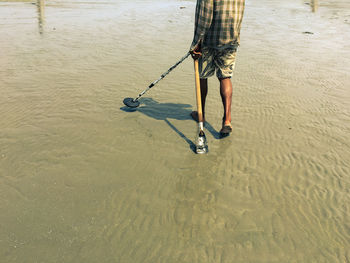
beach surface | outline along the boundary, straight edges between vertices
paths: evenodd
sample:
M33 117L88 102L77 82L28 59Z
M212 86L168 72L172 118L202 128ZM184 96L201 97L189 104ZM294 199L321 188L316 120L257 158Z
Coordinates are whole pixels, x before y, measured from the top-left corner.
M206 114L206 134L210 151L205 155L196 155L193 151L198 125L190 118L190 112L196 108L193 63L190 57L140 99L141 106L132 112L121 103L125 97L135 97L187 52L193 37L195 1L128 0L72 1L0 1L0 262L72 262L174 263L215 262L350 262L350 3L345 0L294 1L288 0L247 0L233 81L232 134L222 140L219 135L223 112L217 79L210 78Z

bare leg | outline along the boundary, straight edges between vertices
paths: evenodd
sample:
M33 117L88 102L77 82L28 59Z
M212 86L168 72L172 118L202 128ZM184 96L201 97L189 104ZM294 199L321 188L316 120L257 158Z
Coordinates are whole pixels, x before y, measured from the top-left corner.
M222 99L224 110L224 121L223 125L230 125L231 121L231 113L232 93L232 85L231 78L222 78L224 79L219 79L220 83L220 94Z
M207 79L200 79L201 95L202 110L203 114L203 118L205 119L205 104L208 91L208 83Z

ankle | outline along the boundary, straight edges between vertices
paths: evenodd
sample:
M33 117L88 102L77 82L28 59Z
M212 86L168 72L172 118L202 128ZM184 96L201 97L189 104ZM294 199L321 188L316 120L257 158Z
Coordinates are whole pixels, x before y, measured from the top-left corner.
M224 115L223 120L223 125L227 124L231 124L231 118L229 117L225 117Z

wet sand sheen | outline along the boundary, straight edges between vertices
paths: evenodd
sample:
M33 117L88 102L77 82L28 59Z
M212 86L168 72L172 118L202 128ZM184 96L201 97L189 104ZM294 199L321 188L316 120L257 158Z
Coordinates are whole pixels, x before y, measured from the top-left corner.
M195 139L197 127L188 115L195 106L193 66L189 58L156 86L141 102L141 106L134 112L126 111L122 104L122 98L136 95L187 52L192 36L195 1L102 1L47 1L40 7L27 3L0 2L0 61L0 257L6 262L76 262L348 262L350 258L349 190L350 182L350 101L348 69L350 65L349 32L350 8L345 1L315 1L308 6L303 2L262 0L247 3L234 79L233 118L233 135L222 140L217 138L222 112L216 79L211 79L207 107L207 134L210 152L207 156L196 156L190 148Z

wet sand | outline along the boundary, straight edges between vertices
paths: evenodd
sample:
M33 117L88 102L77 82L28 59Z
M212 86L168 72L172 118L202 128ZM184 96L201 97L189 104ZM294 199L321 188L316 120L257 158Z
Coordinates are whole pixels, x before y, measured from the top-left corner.
M230 137L219 139L220 120L223 114L217 80L210 78L206 117L208 122L205 130L210 152L203 156L195 155L191 149L196 138L197 126L188 115L195 107L193 65L189 58L146 95L137 111L129 111L122 104L123 98L136 96L186 53L192 39L195 1L66 1L0 2L0 262L299 262L350 262L350 44L350 4L345 1L319 0L316 6L306 1L269 0L247 1L239 51L233 81L233 132Z

